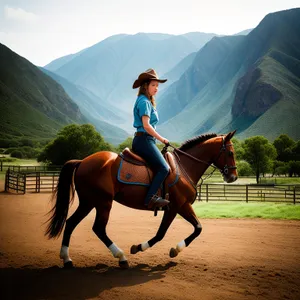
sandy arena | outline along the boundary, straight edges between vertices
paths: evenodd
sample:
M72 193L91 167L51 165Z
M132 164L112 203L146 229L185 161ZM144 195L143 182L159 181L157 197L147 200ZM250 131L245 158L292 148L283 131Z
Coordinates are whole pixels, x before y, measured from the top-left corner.
M162 212L155 218L152 213L133 210L114 203L107 229L108 235L126 254L131 269L121 270L118 266L118 262L91 230L95 214L94 210L81 222L72 235L70 253L76 268L69 270L62 269L62 263L58 256L62 239L48 240L43 236L45 216L50 207L50 194L36 194L16 195L0 192L0 299L32 299L36 300L49 299L168 299L172 300L183 299L300 299L300 221L270 221L255 219L247 220L214 220L202 219L203 230L200 237L173 259L169 258L169 250L193 231L192 226L181 218L175 219L163 241L144 252L133 255L129 254L131 245L146 241L155 235L162 217ZM69 213L77 206L76 200Z

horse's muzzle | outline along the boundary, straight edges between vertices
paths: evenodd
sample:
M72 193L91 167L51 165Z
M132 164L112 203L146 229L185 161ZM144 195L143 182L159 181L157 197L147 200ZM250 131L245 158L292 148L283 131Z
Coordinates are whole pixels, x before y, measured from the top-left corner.
M231 183L235 182L238 178L239 177L233 174L227 174L229 175L224 175L224 181L227 183Z

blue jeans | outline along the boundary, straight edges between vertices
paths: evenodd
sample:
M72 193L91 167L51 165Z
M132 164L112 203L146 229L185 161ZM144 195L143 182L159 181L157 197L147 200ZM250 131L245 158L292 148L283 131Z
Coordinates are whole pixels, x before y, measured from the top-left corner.
M146 196L145 201L145 205L149 205L148 204L152 196L156 194L159 188L164 181L167 176L169 172L169 167L160 151L156 145L155 138L147 134L140 136L135 136L132 143L132 150L141 157L146 160L146 161L154 172L154 176Z

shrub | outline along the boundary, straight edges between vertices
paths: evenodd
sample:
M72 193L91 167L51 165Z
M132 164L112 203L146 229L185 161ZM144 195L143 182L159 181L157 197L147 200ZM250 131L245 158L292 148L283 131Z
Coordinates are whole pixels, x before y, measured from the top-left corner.
M250 176L255 175L254 171L253 170L248 162L241 160L243 161L237 161L237 165L238 175L241 176Z
M24 157L23 153L19 150L15 150L11 152L11 157L19 158L23 158Z

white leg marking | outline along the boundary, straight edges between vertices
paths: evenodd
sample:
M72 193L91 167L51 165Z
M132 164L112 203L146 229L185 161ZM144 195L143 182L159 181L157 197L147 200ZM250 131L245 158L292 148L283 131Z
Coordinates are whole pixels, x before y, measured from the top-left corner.
M127 260L123 252L117 245L113 243L112 245L108 247L109 249L112 253L115 258L119 258L119 261L127 261Z
M65 246L62 246L61 249L60 254L60 258L63 259L63 262L66 263L70 261L72 261L70 257L69 256L69 247Z
M180 252L186 247L185 241L183 240L177 244L176 249L179 253Z
M149 242L144 242L146 243L142 243L141 246L142 251L144 251L148 249L149 247L150 249L150 247L148 243Z

